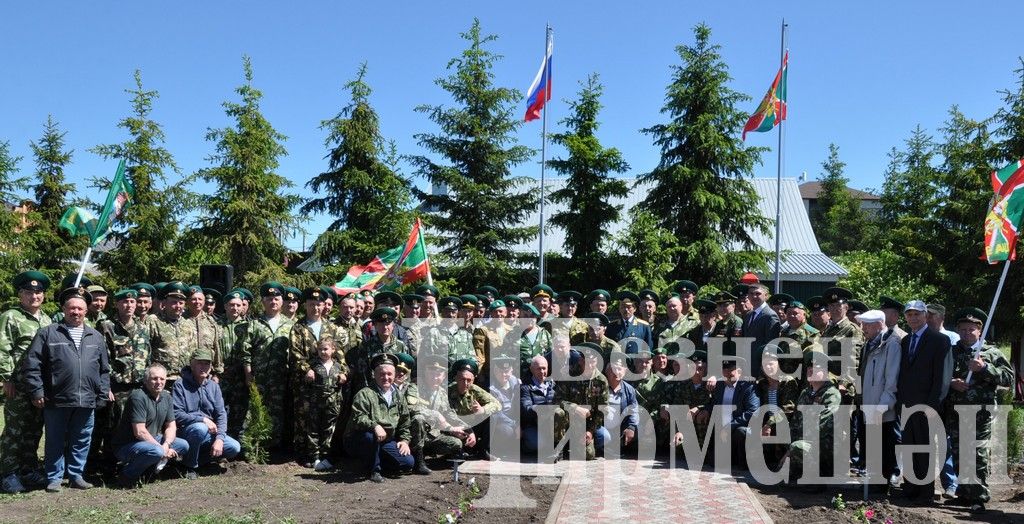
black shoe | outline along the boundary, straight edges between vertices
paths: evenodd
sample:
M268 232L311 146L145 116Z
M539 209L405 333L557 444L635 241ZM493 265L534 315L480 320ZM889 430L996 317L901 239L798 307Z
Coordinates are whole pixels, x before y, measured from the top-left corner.
M428 467L426 465L423 461L418 461L413 470L414 473L420 475L430 475L433 471Z
M76 489L83 490L92 489L94 485L86 481L80 477L72 477L69 481L69 487Z
M944 505L953 506L966 507L970 507L976 502L962 497L956 497L956 498L946 501Z
M377 483L382 483L384 482L384 478L380 473L375 471L369 476L369 480L372 482Z
M195 480L199 477L195 468L188 468L185 474L185 478L188 480Z
M984 504L979 502L974 502L976 503L971 504L969 510L971 513L978 514L986 512L986 508Z

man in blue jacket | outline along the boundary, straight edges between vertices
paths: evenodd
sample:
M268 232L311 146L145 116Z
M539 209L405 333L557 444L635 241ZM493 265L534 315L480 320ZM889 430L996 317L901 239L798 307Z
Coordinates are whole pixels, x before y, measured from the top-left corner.
M181 370L181 379L174 383L172 394L174 413L177 427L181 429L182 437L188 442L188 450L184 458L187 479L192 480L197 478L196 470L198 466L219 458L232 459L241 451L239 442L227 434L227 416L221 390L217 382L210 380L213 356L209 348L199 348L191 357L190 365Z
M31 343L22 372L23 382L33 405L42 410L45 430L44 461L48 492L60 492L63 478L67 475L71 488L88 489L93 486L82 478L91 443L95 409L114 399L110 390L108 354L104 338L99 332L85 324L85 318L92 296L83 288L70 288L61 292L59 298L63 314L62 320L40 329Z
M637 394L635 388L623 379L627 370L627 356L620 352L614 352L610 356L605 372L609 387L608 402L608 409L605 415L603 426L598 428L598 432L603 433L603 438L596 439L603 447L614 438L621 442L621 446L617 446L619 453L626 450L631 451L635 449L635 440L639 423ZM599 448L598 452L602 454L604 450Z
M717 383L710 400L694 417L696 423L708 423L709 427L718 427L722 429L713 445L724 445L725 429L731 440L732 462L742 469L746 469L745 450L745 439L750 433L749 422L761 404L755 390L753 382L743 380L745 359L732 355L723 355L722 368L722 380ZM719 416L723 418L720 424L709 420L715 406L721 406Z

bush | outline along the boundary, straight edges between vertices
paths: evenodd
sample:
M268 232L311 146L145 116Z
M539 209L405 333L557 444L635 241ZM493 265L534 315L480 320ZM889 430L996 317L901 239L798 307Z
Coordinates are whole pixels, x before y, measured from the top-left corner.
M1024 406L1015 406L1009 414L1007 424L1007 440L1007 463L1012 464L1020 462L1024 448Z
M249 462L260 464L266 463L270 455L266 447L272 436L272 422L261 396L254 382L249 387L249 408L247 414L245 429L242 440L242 448Z

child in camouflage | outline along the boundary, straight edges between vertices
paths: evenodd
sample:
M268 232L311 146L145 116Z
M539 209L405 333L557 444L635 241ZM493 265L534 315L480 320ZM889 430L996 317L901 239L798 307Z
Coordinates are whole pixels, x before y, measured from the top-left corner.
M308 415L304 421L307 449L313 453L312 462L316 471L327 471L333 469L333 465L328 459L330 447L343 399L342 387L347 380L347 376L339 363L334 357L336 348L334 338L326 337L319 340L317 347L317 357L311 365L315 375L314 381L305 384L306 393L305 397L309 403Z

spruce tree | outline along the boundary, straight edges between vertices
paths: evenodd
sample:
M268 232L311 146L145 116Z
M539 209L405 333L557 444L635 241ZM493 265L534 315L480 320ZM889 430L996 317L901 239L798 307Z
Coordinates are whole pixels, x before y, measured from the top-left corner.
M182 210L179 201L185 190L178 186L167 185L167 173L177 173L178 169L170 152L163 147L165 136L160 124L150 118L154 100L159 96L157 91L144 89L140 70L134 72L135 88L124 91L131 95L132 113L118 122L118 126L128 131L129 137L123 143L96 146L90 150L106 159L124 159L126 164L126 176L135 189L134 199L123 215L114 225L116 229L107 237L116 247L101 254L97 260L102 269L117 282L128 284L138 281L154 282L167 279L165 268L173 257L172 246L178 231L178 222ZM110 183L109 179L103 179L97 184L106 191Z
M834 143L829 145L829 156L822 164L823 176L819 178L821 188L817 198L818 206L810 219L822 251L829 255L837 255L864 248L867 241L868 219L860 207L860 202L852 196L847 187L849 180L844 174L845 163L840 160L838 147Z
M360 66L355 79L344 85L351 95L351 102L337 115L320 125L329 132L325 144L328 148L328 170L314 177L306 186L319 197L307 200L301 210L304 214L325 213L333 217L333 221L313 244L314 255L322 262L332 264L366 263L376 255L405 241L412 224L410 183L393 168L395 145L381 136L378 115L368 101L372 90L365 80L367 67L365 63Z
M1017 81L1015 88L999 91L1003 96L1004 107L999 110L995 116L995 122L998 126L995 131L995 135L1000 139L998 146L998 152L1004 164L1024 157L1024 58L1018 57L1021 66L1015 70Z
M936 208L940 204L939 197L941 174L938 167L937 148L933 138L918 125L906 141L906 149L902 151L893 151L880 198L883 231L887 233L888 240L887 244L898 248L902 255L921 262L920 271L928 271L927 266L934 262L925 233Z
M19 192L27 188L27 178L18 176L18 165L22 158L12 155L9 142L0 142L0 201L4 206L0 216L0 255L0 288L5 296L14 296L14 290L10 283L11 279L24 267L23 250L18 232L21 226L21 216L13 212L11 208L19 206L21 202Z
M286 251L282 239L297 223L291 212L299 198L284 191L293 184L278 172L278 158L287 153L281 142L287 138L274 129L260 111L259 104L263 94L253 86L253 72L249 56L244 56L243 61L245 83L236 89L242 101L224 103L226 115L235 120L235 126L209 130L206 139L215 142L216 152L207 159L215 165L196 172L198 177L215 184L215 191L203 199L203 214L198 218L199 227L197 233L204 239L213 256L223 256L234 268L234 273L241 285L257 285L267 278L281 278Z
M64 170L71 162L73 151L65 149L65 132L61 131L59 124L50 114L47 119L42 136L39 141L30 143L36 165L35 178L36 182L32 187L34 198L34 210L29 214L30 227L25 237L29 248L29 265L49 272L52 277L61 278L73 267L72 261L81 259L88 241L83 235L72 239L67 231L58 227L61 218L71 203L74 186L65 181Z
M596 73L590 75L585 83L581 83L578 99L569 103L571 114L559 122L568 129L564 132L550 135L552 142L566 148L569 157L549 159L548 164L556 173L567 177L566 186L550 194L550 201L564 204L565 210L553 215L550 221L552 225L565 231L565 247L571 257L578 282L592 282L598 275L606 274L605 258L602 248L609 240L608 226L619 222L622 206L610 204L610 199L626 197L629 190L625 181L613 178L610 174L625 172L630 168L616 148L604 148L595 134L599 126L598 115L602 107L600 100L603 88Z
M537 226L520 226L521 221L538 206L538 194L520 189L527 179L512 176L512 169L528 160L533 154L532 150L516 143L515 133L521 125L516 105L523 97L517 90L495 86L493 68L501 57L484 47L496 40L496 35L482 35L479 20L475 19L469 31L461 35L468 43L468 48L447 64L450 74L435 81L452 96L455 105L419 106L416 110L426 114L441 128L437 134L425 133L415 135L420 145L437 157L415 156L410 159L419 174L444 191L437 195L417 190L425 209L430 210L428 225L434 235L432 239L449 258L451 273L464 288L472 288L485 282L502 287L512 282L520 256L512 248L536 236Z
M731 80L726 65L719 54L720 46L710 42L711 30L707 25L701 24L694 28L694 45L679 45L676 49L683 64L673 66L673 78L666 90L666 101L661 112L669 116L669 122L652 126L643 130L661 150L660 162L652 171L641 176L637 184L653 184L648 195L639 205L656 217L660 226L674 234L682 247L674 262L671 278L686 278L704 284L734 282L744 270L765 268L768 254L754 244L751 232L760 230L766 233L771 222L759 213L757 193L748 179L764 148L746 146L738 136L748 115L736 107L751 98L728 87Z

